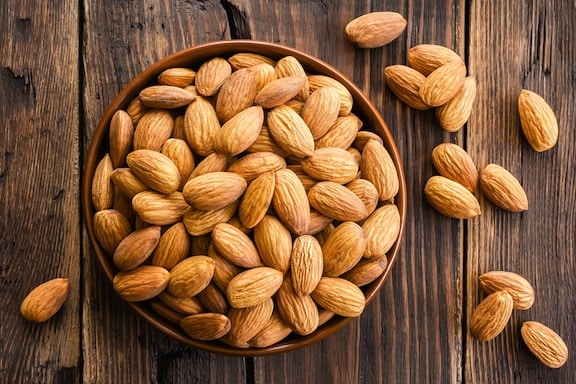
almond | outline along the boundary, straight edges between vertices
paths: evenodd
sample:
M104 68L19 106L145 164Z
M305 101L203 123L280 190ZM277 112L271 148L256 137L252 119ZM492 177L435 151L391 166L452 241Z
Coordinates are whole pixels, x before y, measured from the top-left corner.
M538 322L532 321L523 322L521 329L521 334L522 338L529 349L543 364L550 368L559 368L566 363L569 354L567 345L558 334L548 327Z
M306 78L307 75L301 63L295 57L291 56L286 56L277 61L275 66L276 78L282 78L292 76L302 77ZM307 78L297 98L297 99L305 103L310 93L310 91Z
M185 317L179 323L182 329L192 338L200 340L213 340L221 338L228 333L231 327L230 319L225 315L218 313L204 313L200 314L197 314Z
M214 152L214 139L221 127L215 110L211 103L205 98L200 96L188 105L184 115L184 132L186 140L189 145L195 153L202 156L206 156Z
M215 249L214 245L210 244L207 254L215 261L215 266L213 280L216 285L222 292L226 292L227 287L230 281L234 277L239 274L243 270L241 268L230 262L219 254Z
M426 197L431 206L444 215L452 218L463 219L468 219L480 215L480 206L477 199L470 191L460 184L445 177L441 176L433 176L426 183L424 191Z
M369 140L364 147L362 151L362 159L360 165L363 178L368 180L375 186L378 191L380 200L385 201L394 197L398 193L399 187L399 178L393 161L390 155L384 146L373 140Z
M268 84L275 80L276 80L276 74L275 69L272 65L265 63L261 63L248 68L254 74L255 80L257 84L257 89L259 93L264 87Z
M283 276L282 272L276 270L268 267L255 267L242 272L234 277L227 286L226 295L231 306L235 308L245 308L257 305L270 298L274 295L281 285L283 280Z
M558 125L556 117L553 110L541 96L531 91L526 90L522 90L518 99L518 108L522 130L526 139L533 149L538 152L545 151L554 147L558 139Z
M306 192L302 183L294 172L288 169L281 169L275 172L276 182L273 199L273 205L278 216L290 231L298 235L307 234L310 223L310 206Z
M304 296L309 295L315 288L322 276L323 270L323 261L322 248L316 239L310 235L303 235L295 238L292 249L291 260L291 272L293 287L297 295Z
M261 129L257 138L247 150L247 152L251 153L264 152L270 152L278 155L282 157L287 157L291 155L279 145L275 140L270 132L269 128L264 125Z
M203 290L210 282L214 273L215 263L213 259L207 256L191 256L178 263L170 272L171 278L167 288L168 292L173 296L178 297L189 297L194 296Z
M227 223L218 223L212 231L212 240L215 248L220 255L236 265L246 268L252 268L261 266L262 262L255 246L251 239L239 229Z
M258 106L253 106L240 111L230 118L217 133L214 140L214 146L216 151L230 156L236 155L244 151L252 145L258 136L264 120L264 113L262 107Z
M339 221L358 221L364 219L367 215L366 208L360 198L347 188L339 184L329 181L321 181L314 185L310 190L308 194L308 198L311 206L323 215L327 216Z
M241 223L248 228L254 228L263 218L266 214L272 202L275 188L275 172L269 171L257 177L246 189L239 206L238 213Z
M291 279L288 275L284 280L280 288L277 293L276 298L277 307L280 315L286 324L296 333L303 336L310 334L318 328L319 320L319 315L317 306L311 296L300 296L295 293Z
M251 347L262 348L270 346L286 338L292 331L282 319L277 310L274 310L268 321L258 333L247 342Z
M254 240L264 265L274 268L284 273L287 272L290 266L290 261L292 250L292 238L289 230L275 216L265 215L254 229Z
M267 64L273 66L275 65L275 61L272 59L263 55L257 54L255 53L241 52L235 54L228 58L228 61L231 65L234 70L251 67L255 66L259 64Z
M357 150L361 152L369 141L372 140L376 141L379 144L383 146L383 141L381 137L377 134L373 132L369 131L359 131L357 134L355 139L353 143L353 147L357 149Z
M177 167L172 160L166 156L153 150L147 149L141 149L131 152L127 157L127 162L129 167L137 178L149 187L159 192L166 194L170 194L177 191L180 185L181 177Z
M247 68L243 68L233 72L224 83L221 88L216 103L216 112L221 122L225 122L229 120L238 113L251 106L258 91L256 79L254 73Z
M436 109L436 116L442 128L447 131L451 132L455 132L462 128L469 119L476 96L476 78L469 76L464 81L463 86L453 98L443 105Z
M179 87L167 85L154 85L144 88L139 94L139 98L142 104L150 108L167 109L174 109L184 107L194 100L195 96L189 92Z
M234 215L236 213L239 202L237 200L225 207L217 210L207 211L192 209L187 210L183 218L183 222L189 234L195 236L207 234L211 232L217 224L228 222Z
M330 87L335 88L338 92L340 97L340 101L339 116L347 115L351 112L353 104L353 99L351 94L345 86L337 80L325 75L308 75L308 82L310 87L310 91L313 92L318 89L324 87Z
M430 73L420 88L419 94L423 102L428 105L433 107L440 106L446 103L454 97L462 87L466 78L466 65L461 61L453 61L442 66Z
M336 121L338 117L340 106L340 96L338 90L332 87L324 87L314 90L305 103L301 112L301 115L303 119L308 126L314 139L318 139L325 135L330 128Z
M310 209L310 223L307 235L314 235L320 232L333 222L333 219L329 217L324 215L313 209Z
M328 147L338 147L346 150L352 145L362 124L361 120L355 114L351 114L338 117L332 125L324 135L315 141L315 147L316 149Z
M272 136L279 146L289 153L297 157L301 157L312 156L314 149L314 139L310 130L302 118L294 110L287 106L283 105L271 110L268 114L267 121L268 127Z
M213 96L219 91L223 84L232 74L232 67L228 61L219 57L215 57L203 63L199 68L196 74L195 82L194 83L198 93L203 96Z
M470 332L475 339L482 341L488 341L496 337L502 332L509 320L513 309L513 300L510 294L506 291L498 291L487 296L473 311L470 321Z
M237 174L230 172L212 172L192 178L184 185L183 192L184 200L194 208L206 211L221 209L238 199L244 192L247 186L246 180Z
M124 195L120 190L120 189L114 186L114 193L112 209L114 209L121 213L127 219L129 223L134 223L135 221L136 214L132 207L132 203L131 199Z
M519 182L507 169L495 164L489 164L481 171L480 176L482 190L491 202L503 209L513 212L521 212L528 209L528 202L526 194Z
M207 310L209 312L225 314L229 311L229 306L225 296L215 284L211 282L205 289L200 292L196 296Z
M206 311L197 297L177 297L170 295L167 291L163 291L157 297L167 306L171 309L181 314L186 316L200 313Z
M183 223L180 222L173 225L162 234L159 240L158 244L154 250L151 261L152 265L160 266L170 270L187 256L190 250L191 246L190 238Z
M94 230L95 236L99 243L110 256L114 253L119 243L132 232L131 226L126 217L119 212L113 209L109 209L96 212L93 218Z
M327 147L329 148L324 148L316 149L311 156L301 161L302 166L304 171L313 178L317 180L321 180L332 181L341 184L345 184L355 179L359 169L358 164L352 155L344 149Z
M134 126L129 114L123 110L119 110L114 113L110 123L109 138L109 153L114 169L125 165L126 156L132 149L134 130Z
M165 155L172 160L178 169L181 177L181 181L178 190L181 190L190 176L194 168L194 156L186 141L179 139L171 138L165 142L162 148L161 153Z
M182 193L177 192L167 195L151 191L145 191L136 195L132 200L132 206L142 220L152 225L169 225L174 224L182 219L189 206L184 199Z
M151 300L150 305L151 309L163 318L174 324L178 325L184 316L170 308L162 302L157 300Z
M365 305L365 298L363 292L355 285L347 280L336 277L323 277L318 284L311 296L320 306L327 310L335 313L341 316L348 317L358 317L363 312Z
M266 299L258 305L246 308L231 308L228 314L231 322L231 328L227 335L221 340L226 343L239 348L249 348L248 341L258 334L268 322L273 313L274 305L272 299Z
M163 71L158 77L158 84L169 85L183 88L189 86L193 83L196 76L196 71L189 68L183 68L176 67L172 68L169 68Z
M375 210L366 220L361 226L366 236L366 247L364 253L364 257L368 259L377 258L383 258L397 240L400 231L401 223L400 213L396 205L391 204L387 204Z
M363 229L357 224L353 222L344 222L336 227L336 228L328 237L322 248L324 269L323 276L336 277L348 271L358 263L364 253L366 246L366 236Z
M161 230L160 226L153 226L133 232L122 240L114 252L113 259L114 265L121 270L129 270L134 268L143 263L152 253L160 240Z
M134 174L130 168L117 168L111 173L110 177L115 187L119 189L125 196L131 199L136 195L149 189L149 187L139 180Z
M456 61L463 61L458 54L449 48L437 45L429 44L421 44L411 47L408 53L408 62L410 66L424 75L427 76L435 70L448 63Z
M432 162L437 171L443 176L452 180L462 185L472 192L476 192L478 181L478 172L473 161L467 152L461 147L455 144L449 143L444 143L435 147L431 156Z
M375 186L369 181L365 179L356 179L345 186L350 190L357 196L361 199L366 208L368 216L375 210L377 206L379 201L379 197L378 192Z
M270 109L281 105L293 98L298 94L305 84L308 79L304 76L287 76L272 81L265 85L257 94L254 100L254 104L262 106L263 108Z
M114 194L113 185L111 181L111 175L113 171L113 165L109 154L106 154L100 161L96 167L92 181L92 188L91 192L92 202L96 211L108 209L112 207Z
M21 305L20 310L21 315L27 320L38 323L46 321L55 315L63 305L68 295L69 285L68 279L64 278L56 278L43 283L35 288L26 296Z
M189 179L197 177L208 173L215 172L222 172L226 171L229 166L229 160L228 156L218 153L212 153L207 156L200 162L198 164L192 172Z
M360 287L364 286L371 283L383 274L388 264L388 261L386 257L369 259L364 259L360 261L350 270L342 275L341 277Z
M227 171L235 173L246 179L246 181L250 182L265 173L286 167L286 160L281 156L272 152L258 152L245 155L230 165Z
M480 275L479 280L482 289L488 294L505 290L510 294L513 300L513 309L526 310L528 309L533 305L535 293L529 282L521 276L515 273L503 271L491 271Z
M305 172L302 165L298 164L293 164L295 165L289 165L287 168L294 172L301 182L304 187L305 191L307 192L319 181L313 178Z
M371 12L362 15L352 20L346 25L345 30L347 37L351 42L361 48L377 48L388 44L397 38L406 28L407 22L401 14L394 12Z
M171 137L173 129L174 121L171 115L167 110L157 109L151 109L143 115L136 126L133 137L133 147L135 150L144 149L149 149L155 151L159 151L166 140Z
M134 126L138 123L141 118L149 109L143 105L137 97L133 99L126 109L126 111L130 117Z
M115 275L113 281L113 285L116 292L122 299L131 302L137 302L151 299L161 293L169 283L171 275L167 270L161 267L148 265L142 265L127 271L122 271Z
M409 107L420 110L428 110L430 107L422 101L419 92L426 78L423 74L412 68L404 65L393 65L385 68L384 73L384 77L387 85L398 98Z

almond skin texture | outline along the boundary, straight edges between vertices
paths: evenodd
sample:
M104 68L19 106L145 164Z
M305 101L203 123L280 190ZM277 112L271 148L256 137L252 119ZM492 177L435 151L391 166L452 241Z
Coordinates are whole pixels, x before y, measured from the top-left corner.
M513 308L520 310L527 310L533 305L535 294L533 289L529 282L521 276L515 273L503 271L491 271L481 275L478 279L483 290L488 294L499 291L505 290L510 294L513 300Z
M371 283L379 277L386 269L388 262L386 257L367 260L364 259L359 262L352 269L341 276L342 277L360 287L364 286Z
M173 68L169 68L163 71L158 77L158 84L169 85L183 88L189 86L193 83L196 76L196 71L188 68L180 68L177 67Z
M404 65L394 65L386 67L384 71L384 77L388 86L401 101L412 108L420 110L428 110L430 107L422 101L419 92L426 78L423 74L412 68Z
M426 197L429 203L438 211L444 215L452 218L461 219L468 219L480 215L480 206L477 199L470 191L460 184L445 177L441 176L433 176L427 181L424 191Z
M375 140L369 140L364 146L362 152L362 159L360 164L360 168L362 172L362 177L371 182L377 189L380 200L385 201L394 197L398 193L399 187L399 182L398 175L391 156L385 148Z
M308 126L313 135L314 139L318 139L326 134L326 133L335 122L338 116L340 107L340 97L337 89L330 87L322 87L313 92L306 101L301 112L301 116Z
M259 54L245 52L241 52L233 55L227 59L235 71L242 68L247 68L255 66L259 64L267 64L273 66L275 65L275 61L270 58Z
M511 295L506 291L498 291L487 296L473 311L470 321L470 331L473 337L480 341L488 341L493 339L502 332L509 320L513 309L513 300Z
M322 276L323 270L323 263L322 248L316 239L310 235L302 235L295 239L293 245L291 259L291 273L294 290L298 295L303 296L309 295L315 288Z
M343 84L336 80L328 76L322 75L308 75L308 82L310 87L310 91L313 92L320 88L325 87L331 87L335 88L338 92L340 97L340 102L339 115L342 116L347 115L351 112L353 104L353 99L351 94L348 90Z
M270 318L264 327L248 342L251 347L263 348L274 344L282 340L289 335L292 331L282 319L277 310L274 310Z
M188 105L184 115L184 123L183 127L185 139L195 153L202 156L206 156L214 152L214 138L221 128L219 120L215 110L211 103L205 98L200 96Z
M107 210L103 210L96 213L93 218L95 235L99 243L110 256L113 255L118 245L126 237L132 232L131 226L126 217L116 210L111 209Z
M275 171L286 167L286 162L283 157L275 153L264 151L266 152L261 152L251 153L243 156L228 167L227 171L235 173L244 178L249 183L264 173L271 171Z
M306 192L302 183L295 173L289 169L282 169L275 172L276 182L273 199L273 205L278 216L290 231L298 235L307 234L310 223L310 204Z
M312 156L314 149L314 139L310 130L300 115L299 115L290 107L283 105L273 109L268 113L267 122L270 132L275 141L287 152L297 157L301 157Z
M210 233L218 223L227 223L234 215L236 212L239 203L237 199L236 201L225 207L217 210L207 211L192 209L187 210L183 217L183 222L189 234L193 236L198 236Z
M482 191L488 198L491 202L503 209L513 212L521 212L528 209L528 202L526 194L520 183L511 173L501 166L494 164L489 164L481 171L480 175Z
M366 247L364 253L364 257L369 259L385 257L386 253L390 250L398 237L401 219L397 206L392 204L388 204L376 209L365 221L362 225L366 238Z
M243 68L233 72L224 83L221 88L216 103L216 112L221 122L225 122L229 120L238 113L251 106L258 91L256 79L254 73L247 68Z
M315 141L315 149L330 147L338 147L346 150L351 146L355 139L358 132L362 125L362 123L358 117L353 114L350 114L346 116L338 117L333 124L324 135Z
M199 68L195 80L195 86L199 94L203 96L212 96L218 92L225 81L229 78L232 73L232 68L228 61L220 57L216 57L204 62Z
M217 133L214 140L214 147L217 152L230 156L236 155L244 151L252 145L258 136L264 120L264 113L262 107L258 106L252 106L241 111L230 118L221 128Z
M243 308L231 308L228 314L231 322L231 328L227 335L221 340L228 344L240 348L249 348L248 341L261 331L267 323L272 315L274 307L273 299L266 299L259 304L251 307Z
M106 154L100 161L97 166L93 176L91 196L94 207L97 211L108 209L112 207L114 191L113 190L113 185L111 181L111 175L113 172L113 165L109 154Z
M121 271L114 277L113 282L114 288L117 294L123 299L130 302L137 302L151 299L161 293L169 283L171 275L166 269L157 266L143 265L128 271Z
M244 268L253 268L262 266L262 262L255 246L251 239L239 229L227 223L220 223L215 226L212 232L212 241L218 253L232 263Z
M275 187L275 176L274 172L270 171L259 176L247 187L240 204L238 212L239 218L243 225L249 228L254 228L263 219L272 203Z
M231 306L235 308L245 308L257 305L273 296L282 284L283 278L282 272L276 270L268 267L255 267L247 270L235 276L229 283L226 291L226 295Z
M558 124L554 112L544 99L539 95L531 91L526 90L522 90L518 99L518 108L522 130L526 139L535 151L540 152L548 150L555 146L558 139Z
M181 177L178 169L172 160L166 156L153 150L147 149L141 149L131 152L127 157L127 161L128 165L137 178L149 187L159 192L166 194L170 194L177 191L181 181Z
M473 161L467 152L461 147L455 144L449 143L444 143L435 147L431 156L432 162L439 174L461 184L473 193L477 191L478 177L478 172Z
M470 116L476 96L476 78L469 76L465 80L463 86L453 98L443 105L436 109L436 116L442 128L449 132L455 132L461 129L468 120Z
M162 226L174 224L182 219L189 206L184 199L182 193L176 192L167 195L151 191L145 191L136 195L132 200L132 206L142 220L149 224Z
M172 134L174 123L174 121L169 111L161 109L153 109L146 112L139 121L134 132L133 141L133 147L135 150L144 149L149 149L155 151L159 151L166 140L170 138Z
M229 332L231 325L230 319L223 314L215 313L203 313L185 317L179 323L182 329L192 338L200 340L212 340L219 339Z
M254 103L263 107L263 108L270 109L281 105L293 98L298 94L308 79L304 76L287 76L275 80L265 85L258 93L255 98Z
M361 199L347 188L339 184L329 181L322 181L314 185L310 190L308 194L308 198L311 206L319 212L324 215L339 221L358 221L364 219L367 215L367 211Z
M114 168L123 167L125 164L126 157L132 148L134 130L134 126L128 113L122 110L118 110L114 114L110 123L109 141L110 145L110 156Z
M379 201L379 197L378 192L375 186L369 181L365 179L356 179L345 186L349 189L357 196L361 199L365 206L369 215L375 210L377 206Z
M122 240L116 249L113 258L114 265L120 270L129 270L134 268L143 263L152 253L160 240L161 230L160 226L152 226L141 230L135 231Z
M419 92L421 98L424 103L432 107L441 106L449 101L459 92L463 85L466 77L466 67L464 63L460 61L455 61L446 64L432 72L426 79L422 85Z
M216 210L223 208L239 198L244 192L247 186L246 180L237 174L229 172L212 172L192 178L184 185L183 192L184 200L194 208L207 211Z
M437 45L429 44L422 44L411 47L408 53L408 62L410 66L424 75L427 76L438 68L450 62L457 61L463 61L458 54L449 48Z
M43 283L32 290L23 301L20 308L20 313L26 320L38 323L47 321L59 311L67 298L69 286L68 279L62 278L56 278Z
M253 234L254 240L264 265L274 268L284 273L286 273L290 267L292 248L292 239L290 231L284 226L280 220L273 216L266 215L255 228Z
M349 281L338 277L323 277L312 294L313 299L322 307L341 316L348 317L358 317L363 312L365 305L365 298L363 292L355 285Z
M114 186L120 190L120 192L130 199L139 193L144 191L149 190L149 187L139 180L129 168L115 168L110 177Z
M191 256L177 264L170 272L171 276L167 289L170 294L176 297L189 297L194 296L203 290L210 282L213 276L215 263L213 259L207 256Z
M332 181L341 184L345 184L355 179L357 175L359 168L358 164L352 155L344 149L327 147L329 148L324 148L316 149L311 156L301 161L303 169L308 175L317 180L323 180Z
M162 148L161 153L165 155L172 160L178 169L181 177L181 182L178 190L181 190L190 176L194 168L194 156L189 146L186 141L179 139L171 138L165 142Z
M195 96L189 92L179 87L167 85L153 85L142 90L139 95L139 98L142 104L150 108L169 109L174 109L186 106L187 105L194 100Z
M545 365L550 368L559 368L565 364L569 355L568 347L558 334L548 327L538 322L532 321L528 321L523 323L521 330L521 335L525 343L532 353Z
M407 23L403 16L398 13L392 12L372 12L360 16L352 20L346 25L345 32L349 40L354 44L361 48L377 48L388 44L397 38L403 32L406 27Z
M197 297L190 297L178 298L171 295L166 291L164 291L158 295L158 298L167 306L173 310L185 316L201 313L206 311L202 305Z
M167 229L161 236L152 256L152 264L163 267L169 270L173 268L178 263L188 256L191 246L190 238L183 223L179 222Z
M331 277L336 277L346 272L358 263L364 253L366 245L366 236L363 229L357 224L353 222L344 222L337 227L328 237L326 242L322 247L322 251L324 268L323 275Z
M296 333L300 335L307 335L315 331L319 324L319 315L318 308L311 296L300 296L295 293L291 279L288 275L284 280L276 296L276 303L280 314L285 323Z

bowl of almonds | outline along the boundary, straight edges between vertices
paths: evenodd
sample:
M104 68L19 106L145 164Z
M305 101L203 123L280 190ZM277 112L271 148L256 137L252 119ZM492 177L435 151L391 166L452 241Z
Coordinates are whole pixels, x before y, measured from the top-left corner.
M83 212L88 235L97 260L119 297L149 323L176 341L210 352L242 356L258 356L289 351L318 342L361 315L388 277L398 255L406 218L406 187L401 161L392 136L377 109L349 79L323 61L289 47L264 42L236 40L203 44L177 53L154 64L135 77L110 104L97 127L87 153L82 188Z

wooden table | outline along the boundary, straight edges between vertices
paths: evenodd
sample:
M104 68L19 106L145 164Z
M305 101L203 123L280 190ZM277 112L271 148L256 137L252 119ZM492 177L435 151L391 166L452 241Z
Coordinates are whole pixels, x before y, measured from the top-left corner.
M172 0L114 1L110 0L58 1L4 0L0 9L0 293L2 305L0 325L0 382L5 383L237 383L442 383L453 382L498 383L572 383L576 374L576 360L572 356L562 369L551 370L538 363L521 340L519 329L524 320L542 321L562 335L573 354L576 349L576 144L576 22L576 5L569 0L499 1L342 1ZM391 128L403 159L409 193L409 214L403 246L393 274L362 316L325 341L295 352L263 358L240 358L210 354L175 343L135 316L115 294L95 262L83 226L79 203L84 154L99 118L113 97L140 71L169 54L203 42L238 38L272 41L297 48L325 60L351 78L369 95ZM385 66L406 63L407 49L419 43L435 43L453 48L465 59L470 73L478 79L478 96L468 126L454 134L442 131L432 111L420 112L403 106L385 85L382 74ZM520 214L504 212L481 195L482 216L466 221L449 219L435 212L423 197L424 182L435 173L429 157L433 148L444 141L463 145L479 167L495 162L509 169L522 183L529 198L530 210ZM514 312L504 332L491 342L476 342L468 332L469 315L482 298L477 277L488 270L509 270L527 277L538 294L531 310ZM537 91L552 105L560 123L558 146L544 153L534 153L521 134L516 103L521 88ZM343 32L346 23L362 13L384 10L400 11L408 21L407 29L396 41L381 49L360 50L348 43ZM24 321L18 312L22 299L35 285L60 275L70 278L70 294L62 311L47 323L35 325Z

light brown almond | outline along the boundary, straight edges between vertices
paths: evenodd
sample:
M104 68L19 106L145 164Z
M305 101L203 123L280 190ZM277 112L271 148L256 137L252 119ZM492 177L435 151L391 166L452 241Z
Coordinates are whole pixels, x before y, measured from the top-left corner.
M261 348L268 347L286 338L292 331L285 323L276 309L275 309L268 321L260 331L252 338L247 343L252 347Z
M198 293L196 297L197 297L208 312L225 314L229 311L229 306L227 300L225 296L215 284L211 282L205 289Z
M254 100L254 104L262 106L263 108L270 109L282 105L297 95L301 90L308 79L304 76L287 76L272 81L265 85L257 94Z
M216 112L221 122L224 123L240 112L251 106L258 91L257 87L258 85L254 73L247 68L234 71L223 84L217 98L216 105Z
M345 186L361 199L366 208L368 216L372 213L376 208L378 204L379 200L378 190L376 188L371 182L365 179L356 179Z
M257 84L257 88L258 92L264 88L268 84L275 80L276 80L276 74L275 69L272 65L265 63L261 63L248 68L253 72Z
M301 157L312 156L314 149L314 139L309 128L301 117L290 107L283 105L271 110L267 116L267 125L275 142L287 152L297 157Z
M265 124L261 129L257 138L247 150L247 152L251 153L264 152L271 152L276 154L282 157L287 157L291 155L279 145L275 140L270 132L269 128Z
M214 139L221 127L215 110L211 103L204 97L197 97L186 109L184 117L184 132L186 140L189 145L195 153L202 156L206 156L214 152Z
M145 107L140 101L138 97L134 98L136 99L133 99L126 109L126 111L130 117L134 126L138 123L140 119L149 109L150 108Z
M315 288L322 276L323 270L323 259L322 248L316 239L310 235L303 235L295 238L292 249L291 260L291 274L294 291L301 296L309 295Z
M211 235L214 246L220 255L236 265L246 268L253 268L262 266L262 261L254 244L250 238L239 229L227 223L218 223L214 228Z
M93 175L91 194L92 202L96 211L112 208L114 192L113 185L111 179L111 175L113 171L113 165L109 154L106 154L99 162L94 172L94 177Z
M306 192L300 180L294 172L286 168L275 171L275 177L276 183L272 202L278 216L285 226L293 233L299 235L307 233L310 225L310 206Z
M214 273L215 263L213 259L207 256L192 256L183 260L171 269L170 273L171 277L167 289L172 296L179 297L189 297L194 296L203 290L210 282Z
M176 192L167 195L151 191L145 191L136 195L132 200L132 207L142 220L151 225L171 225L181 220L186 211L188 210L189 206L184 199L182 193Z
M401 221L399 210L396 205L391 204L387 204L375 210L366 220L361 226L364 231L366 236L366 245L364 257L369 259L376 258L383 258L397 240L400 231Z
M567 345L556 332L541 323L533 321L525 321L521 328L521 334L522 338L529 349L543 364L550 368L559 368L563 366L568 359L569 353Z
M238 348L249 348L248 341L258 334L268 322L273 313L274 305L272 299L268 299L255 306L244 308L231 308L228 315L231 321L231 328L227 335L220 340Z
M228 167L227 171L235 173L247 180L246 181L251 182L259 176L265 173L286 167L286 160L281 156L272 152L257 152L243 156Z
M29 292L23 301L20 307L20 313L26 320L38 323L47 321L57 313L63 305L67 297L69 289L69 283L67 278L55 278L39 285Z
M465 80L463 86L453 98L443 105L436 109L436 116L442 128L447 131L451 132L455 132L462 128L469 118L471 113L476 96L476 79L469 75Z
M347 150L353 143L362 124L361 120L355 115L351 113L351 114L344 116L339 116L336 120L324 135L315 141L315 148L336 147Z
M282 272L276 270L268 267L255 267L242 272L234 277L227 286L226 295L231 306L235 308L245 308L257 305L270 298L274 295L281 285L283 280L283 276Z
M134 130L134 126L129 114L123 110L119 110L114 113L110 123L109 140L109 153L114 169L125 165L126 156L132 149Z
M503 331L509 321L513 308L513 300L510 294L506 291L499 291L491 294L484 299L474 310L471 316L469 329L472 335L475 339L482 341L488 341L493 339Z
M199 68L197 72L194 84L198 93L203 96L213 96L219 91L223 84L232 74L232 67L228 61L219 57L215 57L204 62Z
M479 280L480 285L484 291L488 294L504 290L510 294L513 300L513 309L526 310L533 306L535 295L534 290L528 281L524 278L516 273L504 271L491 271L480 275Z
M275 175L273 171L269 171L257 177L246 189L238 209L238 215L241 222L246 228L254 228L263 219L271 205L275 187Z
M244 151L252 145L258 136L264 120L264 113L262 107L258 106L253 106L240 111L227 121L216 134L214 141L215 150L220 153L230 156L236 155Z
M122 240L114 252L113 259L114 265L120 270L130 270L142 264L152 253L160 240L161 230L160 226L152 226L144 229L133 232Z
M185 317L179 323L181 328L192 338L206 341L219 339L228 333L231 327L230 319L225 315L218 313L202 313Z
M291 278L287 275L276 295L276 304L280 315L286 324L296 333L303 336L310 334L318 328L319 320L319 315L317 306L313 299L309 295L305 296L299 296L294 290Z
M352 155L344 149L332 147L316 149L311 156L302 160L301 163L304 171L313 178L317 180L321 180L332 181L341 184L345 184L355 179L357 175L359 168L358 164Z
M477 189L478 179L478 173L476 166L468 153L461 147L455 144L449 143L442 143L434 148L431 156L432 162L439 174L452 180L457 182L465 187L470 191L474 193Z
M314 185L310 190L308 194L308 198L311 206L323 215L327 216L339 221L358 221L363 219L367 216L367 212L362 200L351 191L342 185L329 181L321 181Z
M159 109L151 109L143 115L136 126L133 137L133 146L134 150L147 149L155 151L159 151L166 140L170 138L172 134L174 123L174 121L171 115L167 110Z
M198 176L213 172L222 172L226 171L229 166L229 160L228 156L218 153L214 152L207 156L201 161L197 165L191 174L189 180Z
M236 200L227 206L218 210L206 211L191 209L187 210L183 218L183 222L189 234L193 236L197 236L207 234L211 232L217 224L227 222L235 215L240 201Z
M365 146L370 140L374 140L375 141L381 145L384 145L382 139L379 135L374 132L368 131L359 131L357 134L355 139L353 143L353 147L357 149L358 151L362 152Z
M335 88L338 92L340 97L340 101L339 116L347 115L351 112L353 104L353 99L351 94L345 86L337 80L325 75L308 75L308 82L310 87L310 91L313 92L318 89L324 87L331 87Z
M452 99L459 91L462 87L466 78L466 67L464 63L460 61L454 61L446 64L429 74L420 89L419 94L423 102L428 105L434 107L443 105Z
M239 274L243 270L241 268L230 262L219 254L215 249L214 245L210 244L208 248L208 256L212 258L215 262L215 268L214 272L213 281L216 285L222 292L226 292L227 287L230 281L234 277Z
M522 130L527 141L535 151L540 152L548 150L556 145L558 138L558 123L554 112L547 102L539 95L531 91L523 89L520 93L518 100L518 108Z
M389 153L384 146L373 140L369 140L364 147L362 151L362 159L360 165L362 176L373 184L378 191L380 200L385 201L394 197L398 193L399 187L399 178L393 161Z
M116 210L111 209L96 212L93 218L94 232L95 236L99 243L108 255L112 256L114 253L119 243L132 232L131 226L126 217Z
M287 168L294 172L300 180L304 187L306 191L307 192L319 181L313 178L305 172L302 165L300 164L292 164L294 165L289 165Z
M438 68L450 62L459 61L463 61L458 54L452 50L446 47L432 44L421 44L411 47L408 53L408 62L410 66L424 75L427 76Z
M237 174L230 172L212 172L192 178L185 184L183 191L183 195L186 202L196 209L207 211L221 209L235 201L243 194L247 186L246 180Z
M172 160L178 169L181 177L181 181L178 190L181 190L190 176L194 168L194 156L186 141L179 139L171 138L165 142L162 148L161 153L165 155Z
M148 265L142 265L127 271L122 271L115 275L113 281L113 285L116 292L122 299L131 302L136 302L148 300L158 295L165 289L169 282L171 277L170 273L165 269L161 267Z
M368 49L381 47L388 44L397 38L406 28L407 22L401 14L394 12L385 11L387 12L370 12L357 17L348 23L345 28L345 32L349 41L361 48L368 48Z
M290 267L290 261L292 250L292 240L290 232L282 223L280 220L273 216L267 215L263 218L254 229L254 241L264 265L274 268L284 273L286 273Z
M181 177L178 168L170 158L156 151L148 149L142 149L131 152L127 157L127 163L131 170L137 178L149 187L159 192L166 194L170 194L177 191L180 185Z
M369 259L362 259L351 269L342 275L341 277L352 282L354 284L360 287L367 285L371 283L383 274L388 264L387 257L382 258Z
M111 180L116 188L117 188L127 197L131 199L136 195L149 189L149 187L139 180L129 168L116 168L110 176Z
M311 295L315 302L325 309L345 317L358 317L363 312L365 305L365 298L363 292L355 285L349 281L342 278L334 277L323 277L318 284L314 291Z
M528 209L528 200L525 192L518 180L506 169L496 164L488 164L480 173L480 178L482 191L491 202L503 209L513 212L521 212Z
M158 77L158 84L169 85L184 88L193 84L194 80L196 76L196 71L189 68L173 67L175 68L169 68L163 71Z
M424 191L426 198L432 207L444 215L452 218L463 219L468 219L480 215L480 206L477 199L470 191L460 184L445 177L441 176L433 176L426 183Z
M295 57L291 56L286 56L277 61L275 67L276 77L281 78L290 76L307 77L306 72L301 63ZM310 92L309 84L308 84L307 78L297 98L300 102L305 102L309 96Z
M324 87L314 90L305 103L301 112L301 115L303 119L308 126L315 140L320 138L326 134L330 128L336 121L338 117L340 106L340 96L338 90L332 87Z
M173 310L181 314L186 316L201 313L205 311L205 309L197 297L176 297L171 295L165 290L159 294L158 297L163 303Z
M191 241L183 223L179 222L170 227L162 234L152 256L151 264L154 265L160 266L170 270L178 263L184 259L189 253L191 246Z
M412 68L404 65L393 65L385 68L384 73L384 77L387 85L398 98L409 107L420 110L428 110L430 107L422 101L419 92L426 78L423 74Z
M320 232L333 222L333 219L329 217L324 215L313 209L310 209L310 222L309 229L307 235L314 235Z
M179 87L168 85L153 85L145 88L139 93L139 98L142 104L150 108L167 109L174 109L184 107L194 100L195 96L191 93Z
M273 66L275 65L275 61L269 57L255 53L241 52L242 53L237 53L228 58L228 60L234 70L252 67L261 64L267 64Z
M364 253L366 246L366 236L363 229L357 224L353 222L343 222L330 234L322 247L324 269L323 276L337 277L348 271L358 263Z

